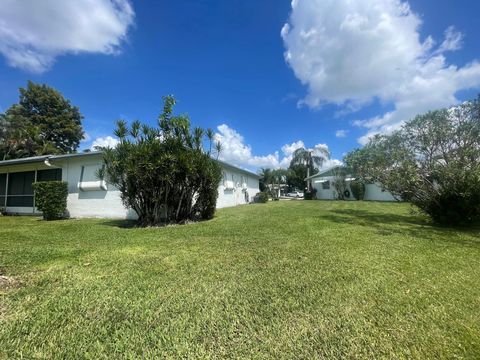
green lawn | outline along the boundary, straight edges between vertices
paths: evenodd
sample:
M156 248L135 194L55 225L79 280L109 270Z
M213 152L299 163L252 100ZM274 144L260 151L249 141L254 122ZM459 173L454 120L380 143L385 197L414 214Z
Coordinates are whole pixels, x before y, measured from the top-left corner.
M480 229L461 230L432 227L424 218L410 214L410 205L355 202L291 201L224 209L210 222L154 229L127 228L124 222L103 220L77 220L46 222L26 217L0 217L0 275L6 276L0 286L0 358L91 359L180 358L432 358L480 358Z

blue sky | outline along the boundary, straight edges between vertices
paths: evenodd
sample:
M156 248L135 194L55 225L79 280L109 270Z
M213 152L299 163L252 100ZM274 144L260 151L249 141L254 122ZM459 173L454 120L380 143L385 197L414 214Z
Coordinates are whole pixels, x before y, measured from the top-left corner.
M173 93L178 101L177 112L189 114L194 125L213 128L224 145L223 159L250 169L287 165L292 151L301 144L310 148L328 146L334 159L341 159L344 153L364 143L373 133L387 133L415 114L475 97L480 87L480 41L477 15L480 11L480 3L464 0L412 0L407 3L394 0L360 0L356 3L345 0L223 0L211 1L187 0L171 1L81 0L67 4L61 0L17 1L0 0L3 4L0 21L0 110L5 110L18 99L18 89L29 80L54 86L81 109L88 138L81 146L88 149L95 140L101 143L111 136L115 120L121 118L154 123L161 108L161 96Z

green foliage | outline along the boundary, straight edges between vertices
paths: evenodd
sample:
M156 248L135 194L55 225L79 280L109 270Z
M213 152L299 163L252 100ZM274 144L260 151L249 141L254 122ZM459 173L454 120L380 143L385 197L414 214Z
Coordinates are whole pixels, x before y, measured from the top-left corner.
M296 165L300 165L306 169L307 177L314 174L316 169L321 167L325 161L331 156L327 148L323 147L317 147L314 149L299 148L293 153L293 157L290 164L290 168L292 168ZM303 188L304 186L300 187Z
M46 85L35 84L29 81L26 88L20 88L20 94L19 103L11 106L5 113L0 116L0 159L9 159L48 154L61 154L75 152L84 134L81 125L82 116L77 106L72 106L68 100L64 98L60 92Z
M269 196L267 192L261 192L256 195L256 202L261 203L267 203L269 199Z
M263 192L267 192L271 198L275 199L279 199L279 190L281 186L286 184L289 171L284 169L277 169L273 170L268 168L262 168L260 172L260 190Z
M209 220L213 218L216 210L216 204L218 196L218 185L221 180L221 169L217 162L213 161L210 157L200 156L198 160L198 165L200 171L197 175L198 182L200 183L198 190L198 195L193 208L193 214L197 214L198 218L202 220Z
M37 182L33 184L35 195L35 205L43 214L43 218L46 220L53 220L65 218L67 213L68 182L59 181L47 181L45 182Z
M418 116L404 125L401 129L390 135L376 136L364 148L355 150L346 156L345 161L362 180L369 182L380 182L382 186L398 197L410 201L426 213L437 223L459 225L480 220L480 100L476 100L451 109L442 109Z
M134 210L138 215L138 226L156 226L166 223L181 223L191 220L210 219L214 214L218 188L221 178L221 168L218 162L212 158L212 151L218 154L221 149L218 142L212 150L213 131L205 131L199 128L191 129L189 118L185 116L173 116L173 108L176 102L172 96L164 97L164 109L158 120L158 127L151 127L136 121L129 126L123 121L118 121L115 134L119 139L119 144L114 148L104 148L104 161L106 166L103 174L108 182L114 185L120 190L122 200L125 206ZM203 140L206 136L209 141L208 151L204 147Z
M352 180L350 183L350 188L355 199L358 200L364 200L365 192L365 185L363 181L359 180Z
M305 178L307 178L307 167L302 164L291 164L288 170L288 173L286 179L287 184L290 190L305 190L306 186ZM317 173L319 171L315 166L311 174Z

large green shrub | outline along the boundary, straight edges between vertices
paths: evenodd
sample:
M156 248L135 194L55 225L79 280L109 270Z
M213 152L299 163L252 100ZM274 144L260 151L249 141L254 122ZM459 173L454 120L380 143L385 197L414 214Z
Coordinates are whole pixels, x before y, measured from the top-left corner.
M52 220L65 218L67 213L67 206L68 186L67 182L57 181L47 181L45 182L37 182L33 184L35 195L35 205L43 214L43 218L46 220Z
M352 180L350 183L350 188L352 192L352 193L356 200L364 200L365 192L365 185L363 181L356 179L358 180Z
M213 148L214 134L211 130L205 131L200 128L191 128L189 118L185 116L176 116L172 114L175 103L174 97L165 97L163 111L155 127L135 121L129 127L125 121L118 121L115 134L119 141L115 148L104 148L104 170L99 175L118 188L125 206L134 210L138 216L137 225L142 226L156 226L168 223L184 223L188 221L211 219L215 211L218 188L221 178L221 166L213 157L214 150L217 157L221 147L217 142ZM203 143L206 138L208 143Z

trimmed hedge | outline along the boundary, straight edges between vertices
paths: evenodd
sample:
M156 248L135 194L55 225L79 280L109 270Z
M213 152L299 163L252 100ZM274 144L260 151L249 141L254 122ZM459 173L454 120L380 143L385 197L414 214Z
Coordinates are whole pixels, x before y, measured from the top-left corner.
M352 193L356 200L364 200L365 194L365 185L362 181L358 180L354 180L350 182L350 187L352 191Z
M67 206L68 186L67 182L57 181L47 181L45 182L37 182L33 184L35 195L35 204L38 209L42 211L44 220L53 220L67 218Z

